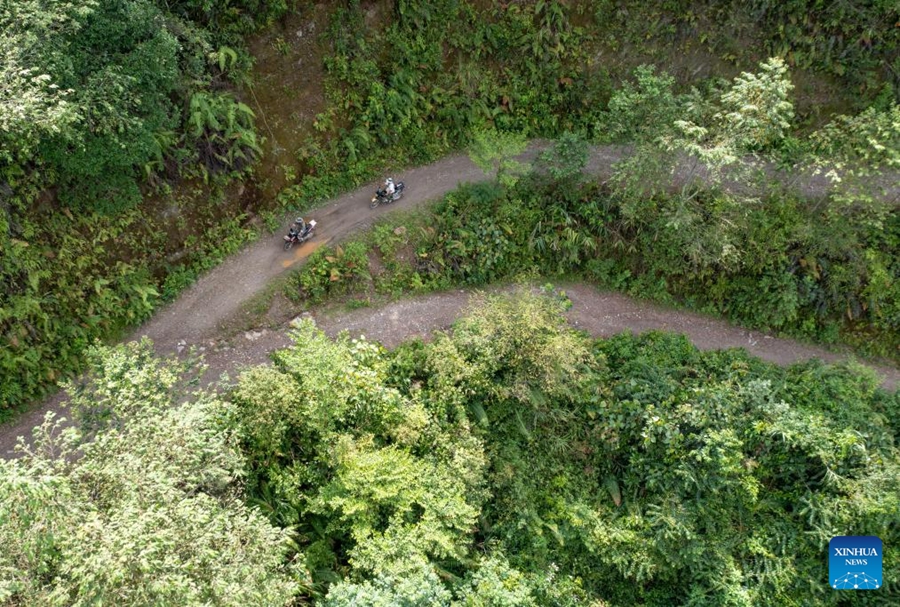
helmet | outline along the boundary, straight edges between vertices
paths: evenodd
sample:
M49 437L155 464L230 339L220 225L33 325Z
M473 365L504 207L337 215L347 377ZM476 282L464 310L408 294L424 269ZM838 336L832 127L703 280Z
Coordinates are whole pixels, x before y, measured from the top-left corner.
M389 176L386 180L386 182L391 183L393 183L393 179L390 177Z

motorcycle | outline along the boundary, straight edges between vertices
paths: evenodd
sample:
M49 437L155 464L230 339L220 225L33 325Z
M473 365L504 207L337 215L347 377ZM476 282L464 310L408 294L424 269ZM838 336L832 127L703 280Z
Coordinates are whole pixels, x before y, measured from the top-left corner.
M288 234L283 237L284 243L283 247L285 251L289 250L294 244L301 245L311 238L314 234L317 223L315 220L311 220L302 231L303 232L292 226L289 231Z
M375 195L372 199L369 207L373 209L382 204L388 204L400 199L402 197L405 186L403 182L397 182L395 185L395 190L392 196L388 195L385 189L381 188L377 190Z

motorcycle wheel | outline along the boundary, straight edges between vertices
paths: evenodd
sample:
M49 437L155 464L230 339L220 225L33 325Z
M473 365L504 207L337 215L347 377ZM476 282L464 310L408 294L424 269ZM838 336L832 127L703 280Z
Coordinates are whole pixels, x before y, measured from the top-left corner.
M289 240L290 241L285 241L283 248L286 252L288 250L292 247L293 243L293 242Z
M376 199L371 202L370 205L370 209L374 209L378 207L380 203L380 202L377 197Z

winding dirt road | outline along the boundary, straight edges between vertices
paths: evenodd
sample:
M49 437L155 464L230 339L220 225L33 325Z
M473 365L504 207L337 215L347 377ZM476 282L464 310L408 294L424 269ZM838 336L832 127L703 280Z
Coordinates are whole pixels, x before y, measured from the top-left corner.
M162 351L173 349L178 340L194 343L215 337L221 326L234 316L245 302L264 289L267 283L290 268L303 263L312 252L327 242L346 238L349 234L368 227L388 210L409 209L435 199L464 183L483 180L486 176L466 156L456 155L426 166L409 170L393 176L407 185L403 198L389 206L370 209L369 204L376 185L370 185L344 195L307 214L305 218L318 221L317 236L311 242L287 252L282 249L282 233L265 236L208 273L183 293L178 299L155 314L134 336L148 335Z
M412 208L437 198L464 183L483 180L486 176L465 155L455 155L423 167L412 169L393 175L408 184L403 198L388 208L369 209L368 203L375 186L371 184L337 198L306 216L319 222L318 235L312 242L286 253L281 249L281 233L265 236L210 271L172 303L163 308L127 339L136 339L145 335L153 340L159 353L178 352L184 345L211 346L247 301L263 290L270 281L292 267L302 264L311 252L328 242L343 239L353 232L364 229L389 210ZM658 307L617 294L602 293L586 285L570 285L566 287L575 305L569 315L573 324L597 336L606 336L627 330L638 332L655 329L684 333L699 347L708 349L742 347L757 356L781 365L812 357L835 362L843 357L821 349L747 330L705 316ZM335 317L317 319L324 330L332 335L344 328L392 346L413 335L427 336L432 330L447 327L458 317L468 302L469 293L457 291L404 300L379 309L362 309ZM257 331L237 345L209 351L205 354L212 371L232 371L243 366L266 362L268 353L290 343L283 331ZM41 421L47 410L59 411L65 395L60 392L14 422L0 427L0 457L9 458L18 436L29 435L32 427ZM595 175L607 178L613 164L627 154L627 148L616 146L595 147L586 170ZM876 367L888 389L896 389L900 376L895 368ZM826 186L821 180L806 180L801 187L808 194L821 194ZM536 143L522 158L531 160L542 147Z
M782 366L814 358L833 363L843 362L848 357L822 348L776 337L764 332L741 328L726 321L701 314L672 309L634 299L618 293L603 291L584 283L567 283L556 286L564 291L573 304L567 315L570 324L596 337L609 337L623 332L642 333L655 330L684 334L701 350L744 348L752 355ZM476 291L456 290L405 299L379 308L366 308L330 315L314 314L317 325L332 337L344 329L355 337L363 336L391 348L412 337L428 338L433 331L450 327L466 310ZM869 365L883 378L882 387L895 390L900 382L900 369ZM291 342L282 332L283 342L275 350ZM501 290L510 291L515 287L506 287Z

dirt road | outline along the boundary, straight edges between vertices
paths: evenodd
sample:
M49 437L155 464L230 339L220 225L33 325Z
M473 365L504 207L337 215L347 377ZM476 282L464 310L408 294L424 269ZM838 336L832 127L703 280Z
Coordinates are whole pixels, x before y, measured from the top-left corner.
M408 209L437 198L461 184L485 179L485 175L464 155L454 155L434 163L392 175L408 185L403 198L392 205L372 210L368 206L375 184L368 185L331 201L305 217L319 222L317 237L311 242L285 253L281 248L281 232L263 237L206 274L172 303L162 309L128 338L133 340L145 335L152 339L160 353L174 352L183 344L203 347L216 340L223 326L239 312L242 305L264 289L268 282L292 267L300 265L310 253L327 242L341 240L356 231L367 227L386 212L398 209ZM766 336L695 314L663 309L616 294L600 293L585 285L572 285L574 307L571 315L572 323L600 337L628 329L636 332L659 329L682 332L701 348L745 347L753 354L781 365L805 358L815 357L836 361L836 356L824 350ZM421 334L449 325L469 299L466 293L451 292L394 303L381 310L364 309L334 319L323 319L323 327L331 334L344 327L392 346L410 335ZM206 354L214 372L267 361L267 353L289 343L283 332L266 331L238 346ZM59 411L64 396L61 392L15 421L0 428L0 456L8 457L18 435L27 435L49 410ZM627 148L616 146L595 147L588 168L593 175L609 176L613 164L626 153ZM880 368L887 387L895 388L899 378L897 369ZM803 188L810 193L820 193L824 186L820 180L810 180ZM541 145L536 143L523 157L533 159Z
M394 175L396 180L404 181L407 185L403 198L389 206L370 209L369 204L376 185L370 185L344 195L308 214L304 218L317 220L317 235L311 242L287 252L281 248L282 233L265 236L208 273L183 293L176 301L157 312L134 336L147 335L164 350L174 348L176 342L182 339L192 343L215 337L220 325L232 317L246 301L263 289L270 280L304 261L307 256L326 242L343 239L351 233L369 226L386 212L398 209L408 209L437 198L463 183L484 180L484 174L465 156L456 155L423 167L413 169Z
M706 350L744 348L751 354L769 362L784 366L800 361L815 358L828 362L840 362L848 357L822 348L776 337L764 332L748 330L706 315L667 308L634 299L618 293L603 291L584 283L559 284L573 304L567 315L571 325L596 337L607 337L629 331L637 334L653 330L685 334L699 349ZM447 328L465 312L474 292L457 290L401 300L380 308L364 308L330 316L314 315L318 326L332 336L345 329L354 337L364 336L392 348L410 337L427 337L435 330ZM900 369L868 365L881 375L885 389L896 389L900 382ZM291 343L285 335L283 344Z

